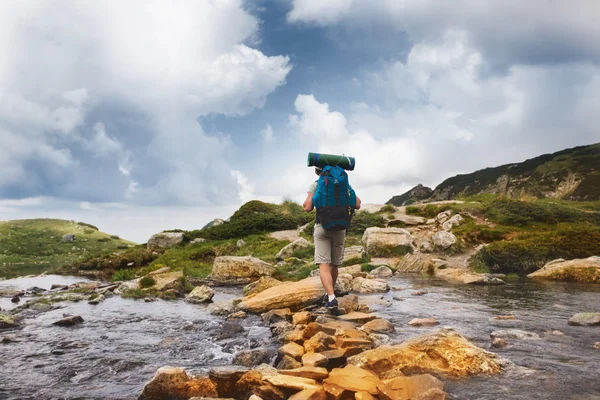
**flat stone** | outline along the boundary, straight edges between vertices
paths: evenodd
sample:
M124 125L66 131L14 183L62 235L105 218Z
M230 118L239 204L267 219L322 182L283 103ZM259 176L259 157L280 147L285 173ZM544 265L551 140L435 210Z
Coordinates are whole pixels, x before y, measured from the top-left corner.
M439 322L433 318L416 318L408 322L408 324L415 327L430 326L434 326L439 324Z
M203 286L198 286L193 289L188 295L187 293L185 300L190 303L197 304L211 301L214 295L214 290L209 287L205 285L201 285Z
M311 322L312 316L310 312L306 311L301 311L303 312L298 312L293 315L292 318L292 322L294 326L299 325L305 325Z
M53 323L53 325L64 327L68 327L80 324L84 322L83 318L80 316L71 316L73 317L68 317L60 320Z
M389 278L393 276L393 271L387 266L380 266L370 271L369 276L376 278L382 279Z
M326 383L337 386L345 390L356 392L359 391L364 391L374 395L378 395L377 386L384 384L377 376L370 372L354 365L347 365L346 367L333 369L324 383Z
M281 347L278 352L282 355L287 355L295 359L299 359L303 356L305 352L304 347L298 344L293 342L289 342Z
M329 335L335 335L337 328L328 324L321 324L314 322L310 322L312 323L307 324L303 331L303 335L305 339L309 339L319 332L323 332Z
M302 364L292 357L288 355L284 355L281 359L277 365L277 369L280 370L287 370L299 368L303 365Z
M494 338L492 342L492 347L495 348L502 348L507 346L508 344L509 343L505 340L501 338Z
M500 338L503 339L507 339L530 340L540 340L541 338L537 333L531 332L515 329L510 329L506 330L497 330L491 333L490 335L492 339Z
M373 320L377 318L376 316L372 314L368 314L360 312L352 312L347 314L339 316L339 319L343 321L348 321L360 323L361 322L367 322Z
M314 379L302 378L302 377L283 375L279 374L272 376L267 376L263 377L263 380L275 386L289 389L300 390L310 389L317 390L321 389L321 388Z
M288 308L283 309L279 309L271 310L267 312L262 314L261 316L265 324L270 324L281 321L292 321L292 311Z
M391 333L395 331L393 324L389 321L384 319L377 318L364 324L361 328L364 331L369 334L372 333Z
M342 338L337 342L339 348L343 349L344 348L354 347L367 348L372 348L373 344L371 340L365 339Z
M556 280L573 281L585 283L600 283L600 257L595 256L584 259L575 259L566 261L562 259L555 260L548 263L538 270L528 275L528 277L533 278Z
M335 343L335 339L331 336L323 332L318 332L310 338L304 342L304 349L306 353L317 353L325 351L329 349L329 347Z
M306 367L323 367L327 366L328 362L329 361L327 357L322 354L318 353L305 353L302 357L302 364Z
M394 399L415 399L433 388L443 392L444 384L437 378L429 374L421 374L423 375L404 376L386 380L384 385L380 386L380 398L382 391L389 397ZM387 390L383 391L383 387L385 386Z
M327 400L327 396L326 392L322 389L305 389L305 390L298 392L291 396L288 400Z
M271 276L275 271L275 267L257 258L248 256L221 256L214 259L211 278L216 280L241 279L246 279L248 282L256 280L263 276Z
M576 314L569 319L568 324L575 326L595 326L600 325L600 313L584 312L586 313L580 313Z
M304 366L296 369L280 371L281 374L306 378L312 379L320 381L328 377L329 373L326 368L316 367L310 367Z

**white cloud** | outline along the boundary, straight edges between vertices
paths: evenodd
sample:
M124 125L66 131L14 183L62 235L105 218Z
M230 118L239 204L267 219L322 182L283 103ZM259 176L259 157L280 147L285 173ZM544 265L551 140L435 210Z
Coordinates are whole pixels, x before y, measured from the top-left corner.
M209 204L229 198L236 185L223 156L229 145L228 138L214 138L205 134L196 119L213 114L244 115L264 105L268 94L284 83L291 66L286 56L268 56L243 44L255 42L260 22L244 9L242 0L216 1L148 2L141 0L76 3L45 1L29 4L17 1L0 3L0 26L4 27L0 40L0 54L11 55L0 60L0 188L0 194L11 197L13 193L40 194L49 187L55 195L74 196L85 201L101 196L107 201L129 200L140 203L160 203ZM113 181L111 189L103 192L90 188L97 181ZM89 157L89 152L104 159L102 163ZM24 168L31 162L35 167Z
M288 20L291 22L307 21L314 22L324 25L330 23L336 22L350 11L354 0L329 0L325 1L317 0L294 0L292 9L288 15Z
M244 203L254 199L254 189L253 185L249 182L248 178L240 171L236 170L232 170L231 174L236 180L238 187L238 194L240 201Z
M270 124L269 125L268 123L264 129L260 131L260 133L265 143L270 143L272 142L274 138L274 134L273 129Z

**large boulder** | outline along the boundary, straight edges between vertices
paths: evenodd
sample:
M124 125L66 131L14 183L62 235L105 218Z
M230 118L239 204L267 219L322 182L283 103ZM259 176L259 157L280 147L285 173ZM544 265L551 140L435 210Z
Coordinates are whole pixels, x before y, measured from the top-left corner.
M463 220L464 219L461 215L457 214L456 214L442 224L442 228L446 231L450 231L454 226L458 226Z
M575 259L566 261L562 259L555 260L548 263L539 270L527 275L531 278L535 278L555 280L574 281L585 283L600 283L600 257L595 256L584 259Z
M372 270L369 274L370 277L377 278L381 279L390 278L394 275L392 269L387 266L381 266Z
M282 284L283 282L269 276L265 276L258 279L258 280L247 285L243 289L243 294L248 297L252 296L272 287L277 286Z
M192 378L188 376L184 369L171 367L163 367L158 369L152 380L145 385L137 400L165 400L175 398L180 398L187 399L193 397L218 397L216 384L207 377Z
M157 290L163 291L171 289L177 289L181 287L181 280L183 277L183 271L174 271L172 272L165 272L157 274L149 274L154 280L156 282L153 288Z
M265 290L251 297L244 297L237 307L242 310L257 313L265 312L272 309L289 308L293 310L315 303L322 298L324 291L322 284L319 277L311 277L295 282L287 282ZM340 286L349 286L351 277L346 274L340 274L336 288Z
M348 359L348 363L358 366L373 372L382 378L395 377L400 373L414 374L419 373L428 373L451 377L460 377L483 374L495 374L501 372L503 365L507 362L495 354L482 349L474 345L459 334L451 330L441 330L430 334L410 339L398 345L381 347L363 352Z
M440 231L433 234L432 239L433 244L436 249L444 250L449 248L457 242L457 239L455 235L449 232L444 231Z
M154 235L148 240L147 245L147 249L153 249L162 248L164 249L173 247L182 243L184 239L184 232L163 232Z
M311 246L310 242L303 238L299 238L290 243L281 249L276 255L276 260L283 260L292 256L293 253L297 250L307 248Z
M215 219L211 221L201 228L202 230L210 228L215 226L220 225L225 223L225 220L218 218Z
M343 261L346 261L354 259L362 259L366 254L365 250L363 246L358 245L354 246L345 247L344 252Z
M394 220L390 221L387 225L393 225L397 221L405 225L422 225L426 223L426 219L422 217L410 215L405 214L407 213L399 212L395 212L394 215Z
M445 280L451 283L458 284L488 285L502 285L506 283L499 278L480 273L476 273L465 269L457 268L450 268L438 269L440 268L434 270L434 276Z
M406 229L400 228L385 228L371 227L366 229L362 237L362 241L366 248L367 253L371 255L377 255L388 252L392 249L402 246L402 247L411 248L413 239L410 233Z
M250 282L258 279L263 276L271 276L276 270L274 266L259 259L249 256L222 256L215 258L212 269L211 278L218 281L224 281L235 280L239 282Z

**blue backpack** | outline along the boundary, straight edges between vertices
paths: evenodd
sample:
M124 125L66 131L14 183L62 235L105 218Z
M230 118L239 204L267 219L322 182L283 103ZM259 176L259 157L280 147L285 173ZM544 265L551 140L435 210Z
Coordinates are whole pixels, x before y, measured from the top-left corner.
M356 193L351 187L348 180L348 176L345 170L338 166L330 166L328 165L323 167L321 174L317 182L317 187L313 196L313 203L316 210L316 222L321 224L325 230L347 230L356 205Z

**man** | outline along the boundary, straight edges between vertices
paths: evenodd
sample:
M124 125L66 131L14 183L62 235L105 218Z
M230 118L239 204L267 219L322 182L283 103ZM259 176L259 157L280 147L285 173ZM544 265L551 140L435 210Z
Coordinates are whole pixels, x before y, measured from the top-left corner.
M344 246L346 230L326 230L316 221L314 229L315 263L319 265L320 278L326 293L327 299L325 305L327 308L337 307L337 299L335 298L334 289L338 274L338 267L343 264ZM310 212L314 209L313 196L317 187L317 182L313 182L309 187L306 199L303 204L305 212ZM356 196L356 205L355 209L359 209L361 205L360 199ZM320 175L322 171L320 168L315 168L315 174Z

